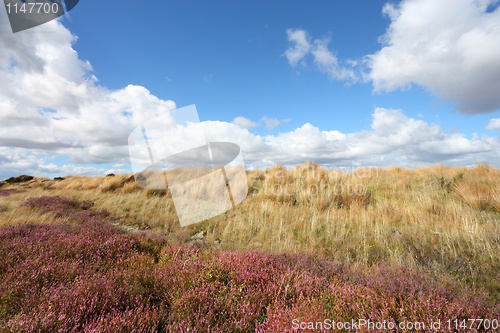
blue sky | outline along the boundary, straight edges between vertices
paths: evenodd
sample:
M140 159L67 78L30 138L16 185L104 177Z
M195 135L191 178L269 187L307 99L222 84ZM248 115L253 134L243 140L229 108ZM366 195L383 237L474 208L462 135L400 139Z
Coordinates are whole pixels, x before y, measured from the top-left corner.
M130 172L126 143L127 134L137 124L122 115L130 113L145 115L158 108L170 109L196 104L200 119L212 134L239 143L248 166L263 166L280 163L290 166L309 160L318 161L326 167L395 165L413 167L432 164L471 165L481 161L500 166L500 64L500 38L498 2L492 1L351 1L102 1L82 0L67 16L14 35L10 30L4 8L0 8L0 97L0 116L4 129L0 135L0 179L22 173L50 176L70 174L103 174L107 172ZM58 92L41 91L50 85ZM31 96L23 99L21 91Z

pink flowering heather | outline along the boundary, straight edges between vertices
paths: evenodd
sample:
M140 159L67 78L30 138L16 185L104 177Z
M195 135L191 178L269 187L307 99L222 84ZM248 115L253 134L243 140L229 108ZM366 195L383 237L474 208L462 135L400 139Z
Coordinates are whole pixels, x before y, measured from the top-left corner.
M0 190L0 196L8 196L15 193L20 193L24 192L24 190L12 189L6 189L4 190Z
M47 212L52 213L57 216L68 216L77 211L89 209L91 204L88 202L83 202L81 203L75 200L70 199L58 196L43 196L45 197L30 198L23 203L22 206L28 207L43 213Z
M64 220L73 222L54 225L25 225L0 229L0 327L2 331L27 332L295 332L291 325L294 319L305 321L322 321L328 318L345 321L362 318L377 321L389 320L395 322L426 319L499 318L500 308L485 297L470 290L455 291L454 285L442 286L428 276L412 270L382 266L366 272L328 261L298 254L266 254L255 251L227 251L199 249L186 245L169 245L163 237L142 233L126 234L109 224L109 214L92 211L90 203L84 209L81 203L58 197L28 199L24 205L44 211L56 210Z

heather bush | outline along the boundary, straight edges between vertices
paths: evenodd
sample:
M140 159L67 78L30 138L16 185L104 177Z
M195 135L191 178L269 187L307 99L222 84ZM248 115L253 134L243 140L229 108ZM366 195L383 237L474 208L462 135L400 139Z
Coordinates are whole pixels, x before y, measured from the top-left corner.
M29 198L20 206L27 207L40 213L49 213L54 215L57 217L66 217L68 221L72 221L78 223L82 223L88 221L104 221L110 219L110 214L105 210L99 210L97 211L90 209L95 204L90 201L85 201L81 202L74 200L58 196L43 196L45 197Z
M0 190L0 196L8 196L15 193L20 193L24 192L24 190L12 189L6 189L4 190Z
M90 208L90 203L86 202L81 203L75 200L58 196L42 196L44 197L30 198L23 203L22 206L28 207L41 213L51 213L59 217L64 216L68 216L75 212L86 209Z
M4 229L0 235L2 261L0 290L1 298L1 319L5 328L15 331L92 331L98 329L111 332L116 330L159 331L229 332L290 331L293 318L321 321L327 318L386 320L400 321L427 318L443 319L458 318L493 318L499 315L498 308L486 302L485 298L469 293L459 295L435 284L427 277L412 271L400 272L393 268L383 268L369 274L328 262L297 255L274 255L250 252L207 251L185 246L166 246L159 237L140 242L146 235L126 235L111 227L96 226L89 223L85 226L26 226ZM163 247L157 261L154 257L155 248Z
M17 331L66 331L83 329L87 324L111 319L104 316L109 312L136 311L145 301L135 296L133 288L127 289L120 288L120 282L125 274L115 271L116 264L137 254L146 253L150 259L150 253L142 250L144 241L123 233L108 223L96 219L95 215L89 214L87 219L80 215L81 224L71 226L67 224L49 225L27 225L5 228L0 231L0 275L2 279L0 286L0 321L7 328ZM156 239L157 243L161 245L161 239Z
M0 229L0 327L1 331L44 332L261 332L293 332L291 320L311 321L365 319L392 322L473 318L499 318L500 306L476 291L465 289L459 290L453 283L442 285L424 273L404 267L377 266L369 270L351 267L320 258L297 254L268 254L255 251L226 251L183 245L170 245L163 236L141 233L127 234L112 225L108 213L89 209L92 205L57 197L28 199L26 206L46 212L56 210L64 223L40 225L24 225Z

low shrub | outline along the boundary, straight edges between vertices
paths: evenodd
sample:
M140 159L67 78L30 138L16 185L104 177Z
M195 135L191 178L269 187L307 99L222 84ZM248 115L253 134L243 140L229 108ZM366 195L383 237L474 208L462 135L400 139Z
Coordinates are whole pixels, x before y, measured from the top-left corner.
M27 175L26 175L20 175L22 176L12 177L10 177L4 181L10 184L26 182L31 180L35 177Z
M8 196L12 194L19 193L25 192L23 191L25 190L11 189L7 189L3 190L0 190L0 196Z
M111 216L106 212L92 210L89 202L81 202L59 197L29 198L23 205L43 211L55 211L69 223L7 227L0 230L0 325L1 331L28 332L91 332L143 331L154 332L294 332L294 322L321 322L327 319L347 321L363 319L378 322L442 321L468 318L499 319L500 306L472 289L459 289L451 282L447 285L439 284L430 276L405 267L378 266L370 269L355 268L327 260L299 254L268 254L255 251L223 251L184 245L169 245L164 237L142 233L126 234L108 222Z
M42 197L29 198L20 206L29 208L37 211L41 213L51 213L59 217L68 217L73 215L78 212L83 211L87 211L93 206L93 202L87 201L79 202L79 201L66 198L58 196L46 196ZM102 217L107 214L106 211L101 211L97 213L92 211L93 212L81 213L83 214L98 214ZM77 219L78 218L79 214L76 214Z
M248 332L260 331L293 332L292 321L322 321L329 318L398 322L427 319L438 320L469 318L499 318L500 307L491 303L483 296L466 289L458 295L453 287L439 285L429 276L407 269L381 266L368 272L324 260L297 254L266 254L255 251L226 251L199 249L185 245L168 245L164 237L145 234L125 234L110 224L98 212L89 209L73 212L73 218L80 222L75 225L26 225L2 228L0 234L0 327L7 331L39 332L66 331L86 332L91 331ZM83 204L67 199L44 198L28 199L29 207L77 209Z

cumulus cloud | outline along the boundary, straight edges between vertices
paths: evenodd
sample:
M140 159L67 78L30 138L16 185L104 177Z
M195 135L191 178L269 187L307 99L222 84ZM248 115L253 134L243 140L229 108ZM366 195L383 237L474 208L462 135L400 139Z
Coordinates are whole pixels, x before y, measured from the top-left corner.
M124 172L129 161L128 138L131 131L145 121L160 115L167 115L176 107L174 102L157 98L142 86L130 85L118 90L111 90L98 84L89 62L80 59L72 46L76 38L58 21L51 22L18 34L0 33L0 178L22 173L38 174L73 174L88 175ZM451 164L466 165L484 161L500 166L500 138L487 136L468 138L459 133L448 133L438 126L408 117L400 110L378 108L373 111L371 129L352 133L343 133L334 130L326 131L308 123L283 134L260 136L247 130L257 124L264 124L269 130L288 120L264 117L258 123L242 117L235 118L233 122L207 121L195 126L196 133L203 131L209 141L227 141L239 144L248 165L267 166L278 163L290 166L310 160L328 167L356 165L410 166L440 162ZM293 37L301 46L286 57L297 65L304 57L303 50L317 59L317 64L338 65L327 52L326 41L308 41L307 35L294 31ZM487 129L498 129L498 119L492 119ZM68 156L69 162L55 163L54 157ZM8 30L7 19L0 19L0 30ZM168 144L179 146L185 138L178 138Z
M406 116L402 110L376 108L372 114L371 129L346 134L335 130L325 131L309 123L293 130L275 135L260 136L251 133L246 129L224 122L202 122L203 127L208 139L212 141L230 141L240 145L246 162L250 165L268 166L278 163L291 166L308 161L313 161L327 167L341 167L357 165L372 166L404 166L431 165L437 163L444 163L452 165L472 165L478 162L487 162L498 166L500 162L500 138L485 136L468 138L460 133L444 131L440 126Z
M287 29L287 35L288 41L295 44L286 50L284 54L291 66L295 66L309 53L311 49L310 38L305 30L299 29Z
M488 10L498 0L480 0L476 1L462 0L405 0L396 5L389 3L383 7L383 12L392 21L380 41L384 46L376 53L365 57L365 62L369 69L368 79L372 81L375 92L385 92L408 88L413 84L426 88L434 95L457 103L457 109L464 114L488 113L500 109L500 38L500 8Z
M261 120L265 125L268 130L271 130L275 128L281 124L281 123L285 123L290 122L290 119L280 119L282 120L275 118L269 118L265 116L261 118Z
M306 31L302 29L287 29L287 38L293 45L288 48L283 55L287 58L289 64L293 67L300 63L306 64L305 57L310 54L313 56L313 62L319 70L328 74L332 79L339 80L348 80L353 82L357 80L357 77L352 69L344 66L340 65L338 60L334 53L327 48L331 38L316 39L313 41ZM351 61L349 63L351 67L356 65L356 63Z
M4 146L0 166L3 170L30 170L34 173L42 173L55 170L54 166L46 163L47 159L39 157L48 154L55 156L62 155L69 156L71 163L96 163L127 162L127 137L131 130L145 120L175 109L175 103L171 101L161 100L154 96L144 87L133 85L117 90L110 90L97 84L97 79L92 73L92 67L88 61L81 60L72 46L76 39L59 21L55 20L32 29L14 34L10 33L0 33L0 146ZM0 30L5 31L9 30L7 17L0 17ZM98 169L71 169L67 167L63 170L84 173L93 172ZM6 16L5 11L0 11L0 15Z
M348 80L352 82L356 81L357 77L352 69L346 67L340 66L337 57L328 49L328 45L331 39L327 39L323 39L315 40L313 50L312 48L311 52L314 57L314 64L322 71L328 74L332 79L341 80ZM356 64L351 62L354 66Z
M486 128L486 129L491 130L495 130L500 131L500 118L495 118L497 119L491 119L488 124Z
M259 125L259 123L252 121L244 117L240 116L233 119L232 123L243 128L252 129L250 128L258 127Z
M265 167L280 163L287 166L291 166L308 161L313 161L327 167L380 166L402 166L431 165L437 163L444 163L452 165L472 165L478 162L487 162L493 165L500 165L500 138L484 135L480 138L476 136L469 138L460 133L445 131L435 124L429 124L424 121L408 117L400 110L376 108L372 115L371 129L350 133L344 133L335 130L325 131L314 125L307 123L291 131L274 135L260 136L252 133L247 129L232 123L217 121L207 121L195 124L191 130L194 134L203 132L207 140L211 142L223 141L237 143L241 148L247 165ZM84 165L89 163L84 156L75 160L84 166L67 165L59 166L46 161L48 157L36 150L2 147L0 151L0 164L3 170L22 170L31 173L98 174L124 172L121 164L115 164L112 169L106 170ZM107 149L100 146L92 146L93 156L101 156L103 164L128 159L128 149ZM177 138L185 143L186 138Z

